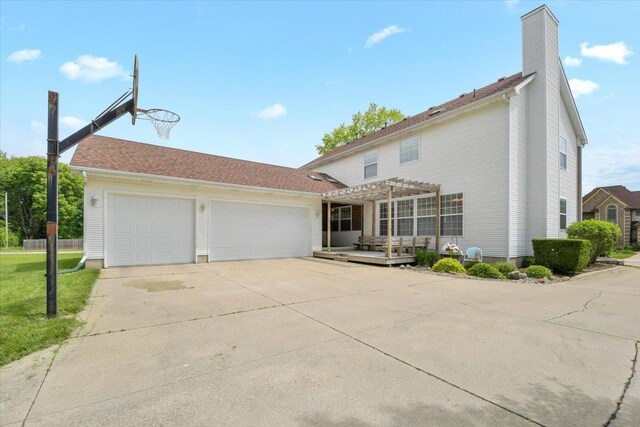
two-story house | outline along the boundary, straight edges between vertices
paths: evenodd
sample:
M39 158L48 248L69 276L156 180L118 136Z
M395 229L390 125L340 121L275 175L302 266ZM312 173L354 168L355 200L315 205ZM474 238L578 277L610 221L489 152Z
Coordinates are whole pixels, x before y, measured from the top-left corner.
M461 247L480 247L488 258L518 260L532 253L531 238L564 236L566 227L581 218L581 150L588 141L558 55L558 21L545 5L522 16L522 71L480 88L466 88L459 97L335 149L298 169L283 167L96 136L89 137L78 146L71 162L72 169L85 176L85 252L91 265L108 266L306 256L323 247L323 238L331 237L332 245L351 245L361 235L385 234L390 224L395 236L442 236L442 242L454 238ZM389 200L343 202L327 212L327 194L337 190L379 182L390 178L436 184L440 195L403 193Z

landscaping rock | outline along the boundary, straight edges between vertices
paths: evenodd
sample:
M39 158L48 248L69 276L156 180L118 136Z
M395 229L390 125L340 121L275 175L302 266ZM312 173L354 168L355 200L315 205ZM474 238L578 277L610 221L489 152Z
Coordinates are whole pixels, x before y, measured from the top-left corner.
M514 271L507 274L507 278L511 280L517 280L526 279L527 277L526 273L525 273L518 271Z
M405 265L400 265L400 269L405 269Z

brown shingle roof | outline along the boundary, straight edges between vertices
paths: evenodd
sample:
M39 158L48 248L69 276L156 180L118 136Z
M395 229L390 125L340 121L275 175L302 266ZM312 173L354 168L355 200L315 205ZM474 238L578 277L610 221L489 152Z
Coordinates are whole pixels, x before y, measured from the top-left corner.
M92 135L78 145L70 163L72 167L83 168L81 167L125 172L129 172L223 183L293 191L320 193L346 187L341 183L328 181L326 174L312 173L322 179L318 181L311 179L308 171L303 170L195 152L124 140L108 137Z
M423 122L427 121L431 118L436 118L452 111L508 89L513 88L531 76L531 74L525 76L521 73L517 73L513 75L497 81L491 84L460 96L457 98L431 108L421 113L409 117L402 121L393 124L356 140L348 144L337 147L325 154L302 166L303 169L313 165L318 162L326 160L346 151L353 149L403 130ZM436 114L433 113L441 109L443 110Z
M600 189L602 189L606 191L626 204L633 209L640 209L640 191L632 191L628 190L625 186L619 185L614 186L596 187L582 198L583 203L588 199Z

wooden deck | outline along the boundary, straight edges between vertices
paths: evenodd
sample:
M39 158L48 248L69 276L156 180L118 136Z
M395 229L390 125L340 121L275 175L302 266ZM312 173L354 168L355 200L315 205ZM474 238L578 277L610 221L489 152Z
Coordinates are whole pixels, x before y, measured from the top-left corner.
M415 260L414 256L410 254L403 254L399 256L395 253L390 257L386 257L384 252L377 251L355 250L351 248L331 248L331 252L328 251L326 247L319 251L314 251L313 256L315 257L347 262L354 262L379 265L385 265L389 266L402 264L413 263Z

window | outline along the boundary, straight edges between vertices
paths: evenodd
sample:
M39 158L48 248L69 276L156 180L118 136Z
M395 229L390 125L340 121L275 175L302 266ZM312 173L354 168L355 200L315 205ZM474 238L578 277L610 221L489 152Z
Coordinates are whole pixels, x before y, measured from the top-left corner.
M564 137L560 137L559 149L560 153L560 168L563 169L567 170L567 141Z
M387 202L379 204L379 235L387 235L387 227L388 215ZM391 227L392 231L392 235L395 235L395 231L393 225L393 221L395 212L394 208L394 204L392 201L391 208L391 219L392 223Z
M617 224L617 206L612 204L607 206L607 221L612 222Z
M377 150L375 151L371 151L364 154L364 179L375 177L377 176L377 172L378 154Z
M560 229L562 230L566 230L567 226L567 200L563 198L560 198Z
M331 208L331 232L342 231L351 231L351 206L347 206L343 207Z
M413 236L414 234L413 230L414 222L414 202L413 198L408 200L401 200L397 201L397 234L400 236Z
M417 207L416 211L417 221L417 236L435 236L436 232L436 205L434 196L430 196L428 197L422 197L417 199Z
M457 194L443 195L441 197L441 205L440 209L441 219L441 235L446 236L463 236L463 193L455 193Z
M399 145L400 149L400 164L402 164L419 159L420 137L415 137L407 140L401 141Z

